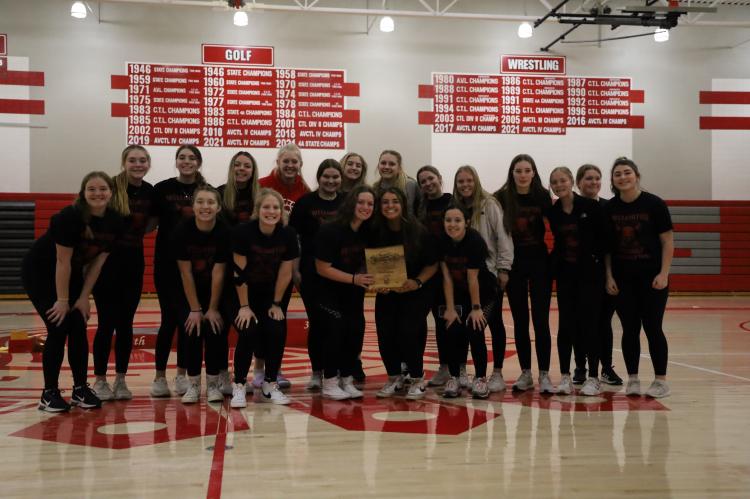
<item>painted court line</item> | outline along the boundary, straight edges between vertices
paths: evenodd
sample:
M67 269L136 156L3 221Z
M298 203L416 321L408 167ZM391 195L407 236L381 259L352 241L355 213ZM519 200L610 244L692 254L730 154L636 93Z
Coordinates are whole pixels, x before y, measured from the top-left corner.
M230 399L225 398L221 406L219 413L219 417L214 445L212 462L207 490L207 499L217 499L221 497L221 492L223 476L224 458L226 448L227 430L229 423L230 416L228 413L228 400Z
M704 372L736 379L748 382L750 382L750 378L740 376L722 372L689 364L672 361L668 361L668 363L682 367L693 369ZM639 357L650 359L650 355L642 353ZM612 348L616 351L622 352L621 349Z

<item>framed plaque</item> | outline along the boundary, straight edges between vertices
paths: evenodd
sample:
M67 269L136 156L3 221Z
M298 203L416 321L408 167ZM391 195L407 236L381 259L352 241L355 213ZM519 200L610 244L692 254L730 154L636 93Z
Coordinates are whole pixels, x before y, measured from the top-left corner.
M369 248L365 249L367 273L373 275L375 282L369 286L369 290L376 290L400 288L407 279L407 272L403 245L378 248Z

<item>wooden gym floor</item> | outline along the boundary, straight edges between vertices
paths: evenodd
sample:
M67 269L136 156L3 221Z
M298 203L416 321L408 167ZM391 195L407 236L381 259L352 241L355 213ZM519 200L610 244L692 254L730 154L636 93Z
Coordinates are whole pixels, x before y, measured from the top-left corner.
M364 357L368 379L364 401L333 402L304 391L309 369L305 348L287 348L283 370L293 383L289 407L250 403L246 410L230 410L227 398L223 404L183 406L178 399L152 400L147 394L153 374L153 350L144 347L135 349L127 382L136 396L132 401L106 403L102 409L50 416L35 409L42 384L40 355L24 349L24 333L37 334L41 324L27 301L0 301L0 345L7 346L12 332L17 342L0 355L0 469L3 497L403 497L654 497L750 497L750 297L683 297L671 297L664 327L670 344L669 377L673 395L659 401L624 397L621 388L611 387L599 398L500 393L484 401L467 398L443 400L431 389L424 401L378 400L374 395L384 379L370 310ZM155 300L144 300L136 318L137 336L153 334L158 320ZM504 372L508 387L520 372L512 343L512 322L506 309L509 349ZM641 381L647 388L653 374L644 337ZM438 367L432 332L426 354L426 368L430 373ZM625 375L617 330L614 356L617 373ZM65 366L60 384L70 396L70 373ZM553 340L553 383L559 381ZM301 310L301 302L295 299L290 309ZM552 311L552 330L556 329L556 311Z

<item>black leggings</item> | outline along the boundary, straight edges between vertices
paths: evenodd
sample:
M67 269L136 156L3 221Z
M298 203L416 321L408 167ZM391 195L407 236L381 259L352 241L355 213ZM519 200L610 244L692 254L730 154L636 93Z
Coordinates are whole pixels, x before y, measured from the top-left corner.
M589 377L598 377L598 368L600 341L598 334L598 321L601 308L602 290L604 286L604 273L602 268L583 270L576 266L567 266L559 269L557 281L557 298L559 310L559 324L557 340L557 345L561 374L570 374L571 352L574 344L580 344L588 361Z
M441 309L444 305L445 300L444 296L442 276L439 271L426 285L428 294L430 295L430 308L435 324L435 336L439 362L440 365L448 365L451 360L451 356L454 346L452 340L447 334L444 320L441 314Z
M154 280L161 312L161 321L157 336L155 352L155 365L156 371L165 371L171 350L175 331L178 325L178 298L182 292L182 284L177 265L175 260L167 258L154 258ZM186 344L178 332L177 345L177 366L181 368L186 367Z
M308 354L312 367L312 371L323 371L326 361L326 333L321 326L320 309L321 278L317 273L314 268L311 269L309 265L302 265L302 281L299 289L305 308L308 320L308 326L307 344Z
M322 286L334 288L326 290L318 305L319 311L320 325L325 334L324 343L325 362L324 373L324 378L331 378L339 374L343 377L352 376L358 365L358 358L362 349L365 327L364 304L364 289L346 285L332 286L324 282Z
M504 325L502 314L502 310L503 292L496 286L495 288L487 291L483 290L481 295L483 300L482 304L491 334L493 357L493 368L501 371L503 367L506 349L506 331ZM470 343L469 335L464 335L464 340L460 347L460 351L463 359L462 361L463 365L467 361ZM476 358L474 361L476 366Z
M460 318L447 329L447 333L453 344L451 351L451 359L449 366L451 376L457 377L460 373L460 364L467 362L467 351L470 345L476 377L486 377L488 358L484 330L477 330L469 322L469 314L471 310L471 297L465 296L456 300L456 306L461 308ZM497 288L492 289L481 293L481 304L484 315L492 331L502 331L502 346L496 346L496 340L501 339L498 333L492 334L494 366L501 368L505 350L505 331L502 322L500 297L497 292Z
M609 370L613 365L612 350L613 352L613 339L612 320L615 312L616 304L616 298L602 290L601 306L599 314L598 327L598 335L600 348L599 352L600 362L602 368L602 372ZM580 340L574 343L574 356L576 369L586 369L586 352L585 347Z
M249 304L257 319L244 329L238 329L238 339L234 357L234 383L245 384L253 354L262 346L265 363L265 382L275 382L280 368L286 339L286 318L279 321L269 318L268 311L272 302L268 297L249 297ZM283 307L285 317L287 312Z
M547 258L530 260L517 260L513 265L507 286L508 299L514 323L514 336L521 369L531 369L531 343L529 331L529 309L528 300L529 294L531 299L531 313L535 334L535 344L538 366L540 371L549 371L551 347L551 337L549 325L549 313L551 297L551 281L548 270Z
M221 356L224 352L223 346L228 330L226 318L222 316L225 326L218 333L214 333L210 323L205 320L201 323L200 335L194 330L189 336L185 330L184 324L190 312L189 306L184 305L179 312L179 323L178 328L186 345L187 369L189 376L200 376L203 362L205 343L205 363L207 375L218 375L221 366ZM208 310L207 303L203 303L203 310Z
M123 374L127 372L133 344L133 321L141 296L143 285L144 261L142 248L119 249L108 256L93 292L98 316L98 324L93 344L94 370L96 376L106 376L112 343L112 336L116 330L115 345L116 372Z
M662 328L663 319L669 294L668 287L659 291L650 286L656 274L631 272L621 275L615 274L615 278L619 291L617 298L617 313L623 327L622 345L623 353L628 374L632 375L638 374L640 355L640 331L642 326L647 338L651 358L655 375L660 376L666 375L668 358L668 344Z
M68 362L71 369L75 386L82 386L86 384L89 351L88 344L86 322L80 311L71 309L82 290L82 280L71 275L71 282L68 292L70 311L59 326L54 324L47 320L46 313L54 304L57 298L54 277L34 275L34 262L27 258L23 261L22 274L22 279L24 287L32 303L47 329L47 336L42 357L45 390L58 388L59 376L64 356L66 340L68 345Z
M414 291L403 293L379 293L376 298L375 307L375 318L380 354L388 375L393 376L401 374L401 362L404 361L408 365L409 373L412 378L421 378L423 373L424 337L424 325L430 305L430 297L423 288Z

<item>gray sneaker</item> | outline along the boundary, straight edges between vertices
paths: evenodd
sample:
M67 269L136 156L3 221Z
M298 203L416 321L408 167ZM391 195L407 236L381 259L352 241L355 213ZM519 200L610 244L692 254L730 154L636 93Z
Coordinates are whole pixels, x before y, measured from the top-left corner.
M450 378L450 374L448 368L448 366L444 365L440 365L438 370L428 382L428 386L443 386Z
M460 367L460 371L458 380L461 387L462 388L469 388L471 387L471 383L468 376L466 366L465 364L461 364Z
M500 372L493 372L489 379L488 384L490 392L494 393L504 391L506 390L505 380Z
M485 399L489 397L490 393L490 389L487 382L485 378L481 377L475 377L472 386L472 394L473 398L481 399Z
M459 396L461 392L461 387L457 378L451 377L446 383L443 392L442 396L445 398L455 398Z
M542 394L552 394L557 393L551 381L547 372L541 372L539 378L539 392Z
M671 393L669 386L666 381L657 379L652 382L652 383L646 392L646 397L657 398L663 398L669 396Z
M531 370L524 370L512 386L513 391L526 391L534 388L534 384Z
M130 400L133 396L127 385L124 377L117 377L113 384L113 388L114 396L115 400Z
M397 376L390 376L385 385L375 394L379 398L387 398L392 397L396 394L403 389L403 378L402 374Z
M625 392L625 396L641 396L641 387L639 379L629 378L626 385Z
M153 382L150 391L150 395L153 397L170 397L171 393L166 379L165 377L156 377Z
M573 382L569 374L564 374L559 385L558 384L557 393L560 394L569 395L573 393L574 389L573 386Z
M109 384L106 380L97 379L93 386L93 389L97 396L101 401L110 401L115 399L115 395L111 388Z
M191 385L190 381L186 375L182 374L177 374L174 381L175 391L178 395L183 395L187 392Z
M593 377L589 377L585 382L580 390L580 394L586 396L596 396L601 394L601 388L599 379Z

